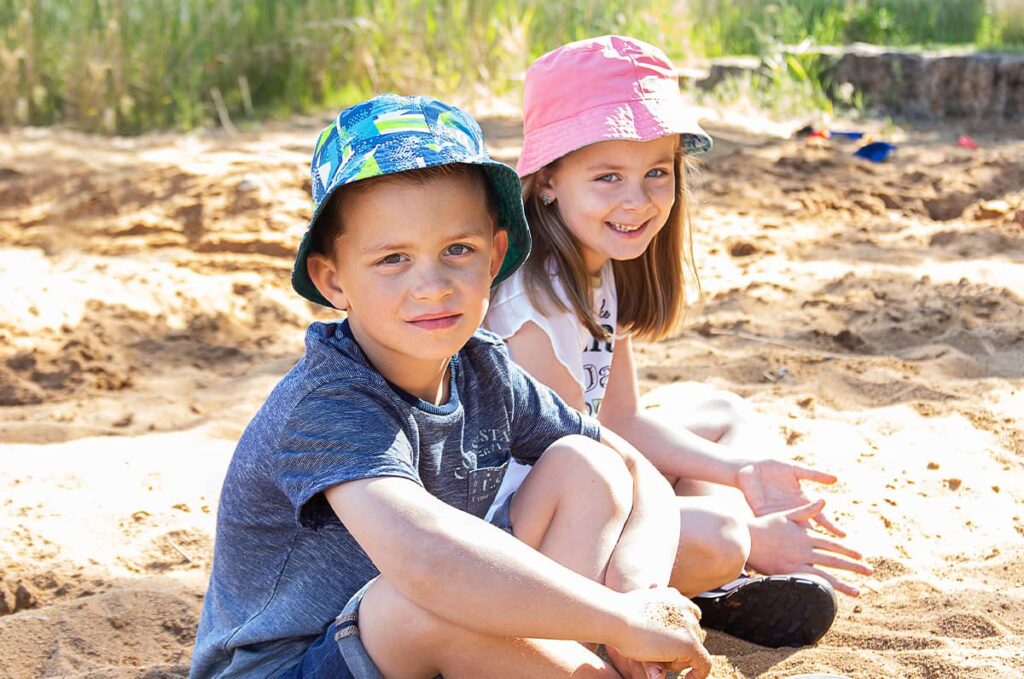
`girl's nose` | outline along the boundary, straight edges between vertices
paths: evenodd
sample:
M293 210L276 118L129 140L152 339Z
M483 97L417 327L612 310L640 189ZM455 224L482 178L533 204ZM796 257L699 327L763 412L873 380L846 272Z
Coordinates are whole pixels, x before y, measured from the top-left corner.
M627 210L638 212L643 211L651 202L650 196L645 189L642 184L636 184L628 187L624 196L622 203L622 207Z

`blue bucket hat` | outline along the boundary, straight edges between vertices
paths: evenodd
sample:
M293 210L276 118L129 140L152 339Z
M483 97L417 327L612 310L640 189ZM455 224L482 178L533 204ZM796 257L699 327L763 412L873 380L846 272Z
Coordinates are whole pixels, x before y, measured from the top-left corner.
M521 183L514 169L489 157L484 144L481 129L472 117L460 109L428 97L410 97L386 94L344 109L319 135L311 162L311 171L314 212L300 244L292 273L292 286L300 295L320 305L333 306L319 292L308 275L306 262L312 247L312 232L331 195L341 187L362 180L411 170L450 164L480 165L497 197L499 226L508 230L508 250L493 284L501 282L520 267L530 253L531 241L523 208Z

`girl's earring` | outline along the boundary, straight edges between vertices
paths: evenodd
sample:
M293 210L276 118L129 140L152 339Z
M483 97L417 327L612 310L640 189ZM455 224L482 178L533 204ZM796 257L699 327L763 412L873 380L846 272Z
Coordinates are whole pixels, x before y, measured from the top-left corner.
M548 206L552 205L555 201L554 197L547 194L543 194L539 197L541 201L544 206Z

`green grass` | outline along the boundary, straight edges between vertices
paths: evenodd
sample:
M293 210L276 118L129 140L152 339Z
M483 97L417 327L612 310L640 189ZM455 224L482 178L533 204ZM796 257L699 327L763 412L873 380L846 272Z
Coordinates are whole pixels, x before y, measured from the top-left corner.
M540 0L0 0L0 126L62 124L88 130L129 133L168 127L186 129L218 122L215 100L219 93L232 120L236 123L289 113L337 107L378 92L428 93L445 98L516 94L524 68L541 53L571 40L607 33L630 34L660 46L673 57L748 53L771 56L780 43L796 43L808 37L822 45L861 40L894 44L972 43L990 48L1024 48L1024 20L1017 0ZM806 80L789 63L766 76L777 86L786 86L785 79Z
M738 106L762 112L772 117L790 118L815 113L835 114L838 107L846 114L861 114L864 107L859 95L853 93L845 101L839 96L828 94L829 84L823 74L828 64L828 58L815 54L791 54L778 51L772 53L764 52L761 57L761 67L756 71L729 77L715 86L712 90L698 93L698 102L722 108Z
M738 54L760 54L766 45L775 42L796 44L809 39L818 44L837 45L861 42L893 46L973 45L994 49L1024 47L1024 4L1017 0L774 0L689 0L693 28L693 45L707 56Z
M130 133L171 126L187 129L215 121L214 91L219 91L233 120L346 104L376 92L428 93L441 96L487 90L499 95L512 89L531 60L566 41L611 32L630 34L661 45L673 40L673 1L579 0L568 2L529 0L21 0L0 0L0 125L62 123L86 129Z

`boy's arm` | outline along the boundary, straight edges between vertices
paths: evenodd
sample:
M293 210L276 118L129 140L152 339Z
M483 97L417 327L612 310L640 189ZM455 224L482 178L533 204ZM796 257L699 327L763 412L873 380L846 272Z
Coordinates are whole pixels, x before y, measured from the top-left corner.
M595 641L612 635L623 622L623 612L613 592L564 568L504 532L467 513L444 504L421 487L405 479L386 477L343 483L324 492L336 514L385 577L408 598L433 613L477 631L495 635Z
M468 628L492 635L576 640L612 644L630 657L644 660L703 664L707 657L695 628L696 618L692 605L674 590L664 589L620 594L575 573L479 519L442 503L412 481L391 476L343 483L324 492L331 506L383 575L408 598L434 614ZM669 627L666 613L681 614L682 625Z
M676 559L680 533L680 511L674 491L663 475L631 444L607 428L601 427L601 442L617 451L622 457L634 481L633 507L609 563L606 580L608 586L621 591L627 591L667 585Z

